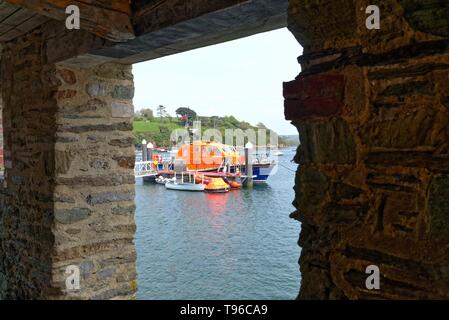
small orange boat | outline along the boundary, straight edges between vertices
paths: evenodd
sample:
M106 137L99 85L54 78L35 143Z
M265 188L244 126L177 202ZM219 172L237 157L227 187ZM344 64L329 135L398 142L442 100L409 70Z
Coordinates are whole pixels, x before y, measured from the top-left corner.
M238 181L232 180L230 181L229 179L225 178L223 178L224 182L228 184L232 190L236 190L241 188L242 186L242 184L237 182Z
M229 184L232 190L233 189L240 189L242 185L239 183L235 181L231 181Z
M209 178L204 176L204 175L195 174L195 183L200 184L204 184L206 185L210 183L210 182Z
M209 183L206 185L205 190L206 192L215 193L225 193L230 191L230 185L225 182L222 178L209 178Z

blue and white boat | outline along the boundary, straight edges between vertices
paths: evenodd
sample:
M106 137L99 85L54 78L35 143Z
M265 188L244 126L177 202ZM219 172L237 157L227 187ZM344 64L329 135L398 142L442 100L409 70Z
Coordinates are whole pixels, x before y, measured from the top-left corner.
M212 172L247 175L245 159L241 152L237 151L235 147L213 142L195 142L197 143L186 144L182 145L175 153L171 153L170 159L165 159L161 156L155 161L155 165L160 173L175 171L175 162L183 162L185 171L192 172ZM258 183L266 183L277 163L266 154L262 155L252 154L253 182Z

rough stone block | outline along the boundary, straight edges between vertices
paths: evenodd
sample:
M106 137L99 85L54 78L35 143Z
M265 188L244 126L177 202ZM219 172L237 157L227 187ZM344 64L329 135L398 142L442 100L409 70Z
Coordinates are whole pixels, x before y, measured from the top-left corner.
M432 179L429 190L429 200L430 222L430 235L433 239L441 241L449 241L449 176L439 176Z
M442 0L399 0L400 4L404 9L405 17L412 27L418 31L425 32L445 37L449 37L449 2Z
M133 117L134 111L133 104L129 104L114 102L111 104L112 112L112 117L117 118L128 118Z
M86 85L86 92L92 97L103 97L107 95L107 84L103 82L98 81L94 81L89 83Z
M308 123L300 124L298 128L301 140L300 153L300 163L324 163L347 164L353 164L356 160L356 145L352 134L347 123L343 119L336 118L327 122L313 123Z
M117 202L124 201L132 201L134 198L134 192L101 192L103 193L98 193L90 195L86 198L86 202L91 205L95 205L100 204Z
M69 224L77 222L85 219L89 217L91 210L86 208L74 208L72 209L56 209L54 213L56 221L63 224Z
M133 98L134 94L134 87L132 86L128 86L119 85L115 86L112 93L112 97L115 99L120 99L129 100Z
M318 75L316 76L301 77L298 79L284 84L285 110L285 118L288 120L295 120L310 117L329 117L339 115L341 112L344 104L345 78L341 75Z

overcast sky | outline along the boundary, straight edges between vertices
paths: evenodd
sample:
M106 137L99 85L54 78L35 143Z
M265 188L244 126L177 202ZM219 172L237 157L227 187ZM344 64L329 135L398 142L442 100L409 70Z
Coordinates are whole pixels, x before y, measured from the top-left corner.
M282 82L292 80L300 73L300 67L296 59L302 52L302 48L286 28L237 40L137 64L133 67L136 89L134 103L136 110L149 107L155 110L158 105L164 105L169 113L174 116L177 107L189 107L202 116L219 116L232 115L240 120L244 120L254 125L260 122L281 134L297 134L296 130L289 122L284 119L283 110Z

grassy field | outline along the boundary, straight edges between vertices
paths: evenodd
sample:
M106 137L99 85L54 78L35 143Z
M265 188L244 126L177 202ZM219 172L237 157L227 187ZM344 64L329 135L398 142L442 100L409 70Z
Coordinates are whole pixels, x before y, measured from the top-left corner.
M171 147L170 135L174 130L183 128L183 126L178 118L158 118L146 119L138 118L133 122L134 142L137 146L144 139L155 144L159 147ZM215 128L221 132L224 137L225 129L240 129L244 130L251 129L258 130L258 128L244 121L239 121L231 116L226 117L200 117L202 131ZM284 143L280 137L279 142L282 145ZM270 141L268 137L266 141Z
M165 128L170 131L183 127L178 123L176 122L166 122L152 121L146 120L148 121L144 121L140 120L142 121L134 121L133 126L133 131L136 132L146 132L157 133L162 129L160 128Z

